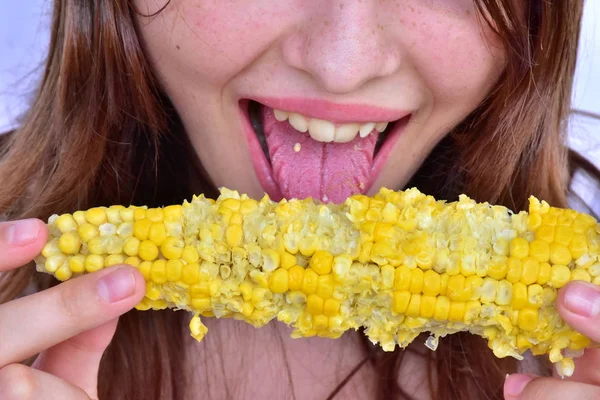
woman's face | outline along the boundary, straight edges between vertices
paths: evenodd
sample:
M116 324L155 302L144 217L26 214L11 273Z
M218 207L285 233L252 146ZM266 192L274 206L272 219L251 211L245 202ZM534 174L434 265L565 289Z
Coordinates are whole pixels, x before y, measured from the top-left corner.
M374 193L381 187L398 188L404 185L436 144L483 100L499 77L505 65L504 55L498 43L476 12L471 0L174 0L159 15L150 18L138 16L138 30L153 68L181 117L191 141L213 182L260 198L266 191L272 198L313 197L326 201L341 202L352 193ZM136 8L146 15L157 11L166 0L137 0Z

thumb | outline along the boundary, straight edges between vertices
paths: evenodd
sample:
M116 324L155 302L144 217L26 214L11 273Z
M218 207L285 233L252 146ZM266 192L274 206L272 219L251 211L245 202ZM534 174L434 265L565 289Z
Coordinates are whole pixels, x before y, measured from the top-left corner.
M33 364L34 368L44 371L62 379L68 383L82 389L93 399L98 399L98 376L100 361L116 330L118 318L92 329L81 333L42 352Z

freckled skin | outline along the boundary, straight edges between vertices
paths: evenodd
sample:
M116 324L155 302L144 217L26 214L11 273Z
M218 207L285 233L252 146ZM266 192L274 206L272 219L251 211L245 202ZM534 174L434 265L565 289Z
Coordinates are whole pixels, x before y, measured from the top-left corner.
M502 71L504 64L503 54L487 28L479 25L471 0L399 0L354 2L311 0L252 0L241 5L239 1L174 0L157 18L138 17L139 31L150 59L167 92L181 116L193 144L214 182L258 196L262 196L263 191L253 170L238 111L237 99L255 95L274 97L314 97L341 103L357 103L410 110L414 115L370 192L384 186L395 188L404 185L438 141L481 102ZM138 9L152 13L162 2L136 0Z
M155 18L137 17L138 31L154 69L181 117L191 141L214 183L261 198L263 191L254 172L238 106L239 99L255 96L317 98L339 103L363 104L411 111L412 117L371 190L371 194L383 186L394 188L404 185L436 144L455 126L480 104L499 77L505 65L504 54L487 27L481 27L471 0L246 0L174 0ZM208 335L226 341L216 346L262 366L239 374L227 374L233 385L240 380L247 382L242 387L255 391L257 398L290 398L278 390L287 387L286 367L275 355L258 359L250 354L263 348L262 343L282 343L288 358L285 362L293 372L293 385L297 399L324 398L362 358L355 336L349 335L335 341L293 341L284 334L266 339L268 333L243 326L229 340L226 335ZM361 382L374 381L365 371L357 376L341 398L364 398L371 389ZM407 365L415 370L405 384L408 391L419 390L426 397L419 382L425 377L421 364L413 360ZM154 13L164 2L153 0L135 0L136 7L147 15ZM338 347L346 351L342 362L326 355ZM284 384L265 384L265 377ZM225 363L235 363L237 359L225 357ZM236 322L209 322L229 326ZM231 364L225 370L234 371L238 366ZM245 338L240 349L239 337ZM246 347L246 340L255 344Z

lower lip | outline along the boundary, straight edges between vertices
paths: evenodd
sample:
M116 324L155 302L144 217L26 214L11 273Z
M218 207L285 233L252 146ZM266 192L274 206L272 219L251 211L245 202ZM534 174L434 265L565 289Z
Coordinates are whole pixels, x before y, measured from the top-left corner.
M252 163L260 183L263 189L272 200L279 201L283 199L283 196L277 184L273 178L273 172L270 163L267 159L259 142L253 127L250 122L248 107L248 100L244 100L239 102L239 107L244 127L244 131L251 154Z
M239 102L239 107L244 127L244 131L251 154L252 163L260 183L263 189L272 200L279 201L284 198L277 184L273 178L273 173L272 168L262 149L250 120L248 109L248 100L243 100ZM409 115L396 122L394 127L389 133L384 143L379 150L373 162L369 181L362 193L367 193L371 188L390 155L393 148L410 119L411 115Z

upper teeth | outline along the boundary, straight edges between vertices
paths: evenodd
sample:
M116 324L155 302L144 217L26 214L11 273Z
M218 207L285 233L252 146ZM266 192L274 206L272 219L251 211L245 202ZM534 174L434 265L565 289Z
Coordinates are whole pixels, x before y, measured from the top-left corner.
M349 123L335 125L335 124L329 121L314 118L310 118L297 113L291 113L279 110L274 110L274 114L276 119L281 122L288 120L290 125L295 129L301 132L308 132L311 137L316 140L322 142L335 142L344 143L352 141L358 135L363 138L369 135L374 129L381 133L388 127L388 122Z

